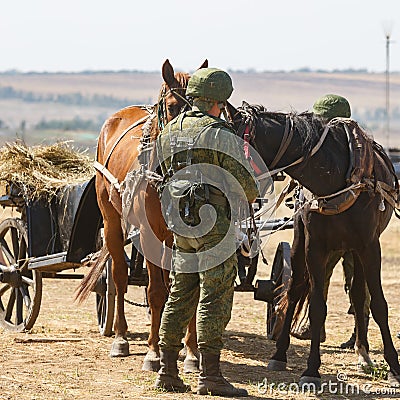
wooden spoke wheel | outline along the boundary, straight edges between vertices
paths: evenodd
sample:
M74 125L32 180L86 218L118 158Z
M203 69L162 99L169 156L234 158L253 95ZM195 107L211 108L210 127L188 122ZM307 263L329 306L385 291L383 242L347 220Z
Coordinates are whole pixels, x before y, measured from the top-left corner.
M99 331L102 336L111 336L113 332L113 326L115 307L115 301L116 291L114 282L112 278L111 266L112 262L111 257L107 262L101 277L100 277L95 289L96 293L96 303L97 315Z
M290 243L285 242L280 242L277 248L274 259L271 272L271 279L274 283L275 288L273 301L267 303L267 317L266 328L268 339L276 340L280 333L285 315L277 313L279 304L284 294L288 289L291 276Z
M32 328L36 320L39 313L42 295L42 277L40 271L28 270L28 237L25 223L21 219L13 218L8 218L0 223L0 325L7 330L17 332L21 332Z

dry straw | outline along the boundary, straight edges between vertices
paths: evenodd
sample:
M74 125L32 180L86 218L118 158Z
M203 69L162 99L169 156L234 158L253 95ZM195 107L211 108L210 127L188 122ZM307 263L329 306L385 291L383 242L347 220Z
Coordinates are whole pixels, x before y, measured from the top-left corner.
M19 189L22 196L27 200L40 198L44 198L49 200L57 193L58 189L67 185L82 183L94 176L93 160L84 152L74 149L70 142L59 142L55 144L46 146L41 145L29 147L22 141L15 141L17 142L5 144L0 150L0 182L6 186L13 184Z

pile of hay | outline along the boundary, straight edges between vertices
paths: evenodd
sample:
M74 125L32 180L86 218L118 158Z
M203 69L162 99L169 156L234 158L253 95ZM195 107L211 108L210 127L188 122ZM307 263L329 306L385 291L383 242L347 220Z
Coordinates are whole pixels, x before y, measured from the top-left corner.
M41 145L29 147L22 141L17 141L13 143L8 143L0 149L0 180L3 186L13 184L17 186L22 196L27 200L40 198L44 198L50 200L56 193L58 189L67 185L85 182L94 176L93 160L85 152L81 152L74 149L70 142L59 142L55 144L46 146Z

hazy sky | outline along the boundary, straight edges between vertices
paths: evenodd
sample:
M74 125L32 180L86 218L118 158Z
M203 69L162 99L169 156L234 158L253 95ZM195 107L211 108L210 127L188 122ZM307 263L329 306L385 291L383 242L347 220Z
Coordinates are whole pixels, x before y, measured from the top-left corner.
M202 0L198 1L182 0L115 0L111 1L77 0L60 1L54 0L0 0L0 71L15 69L22 71L64 71L136 69L158 71L164 60L168 57L176 68L190 71L196 69L206 57L211 65L226 69L291 70L305 67L328 70L352 68L380 72L385 70L385 41L384 26L391 25L390 67L391 71L400 71L400 0Z

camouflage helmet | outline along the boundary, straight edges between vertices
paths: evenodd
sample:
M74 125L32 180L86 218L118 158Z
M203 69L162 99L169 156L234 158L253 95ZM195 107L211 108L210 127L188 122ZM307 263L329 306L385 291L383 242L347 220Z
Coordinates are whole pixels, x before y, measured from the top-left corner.
M186 92L186 97L201 98L218 101L219 102L225 102L231 95L233 91L232 81L229 75L225 71L215 68L202 68L195 71L189 80Z
M349 102L343 97L339 95L331 94L327 94L316 101L313 106L313 113L325 119L329 120L333 118L338 117L350 118L351 114L351 110Z

